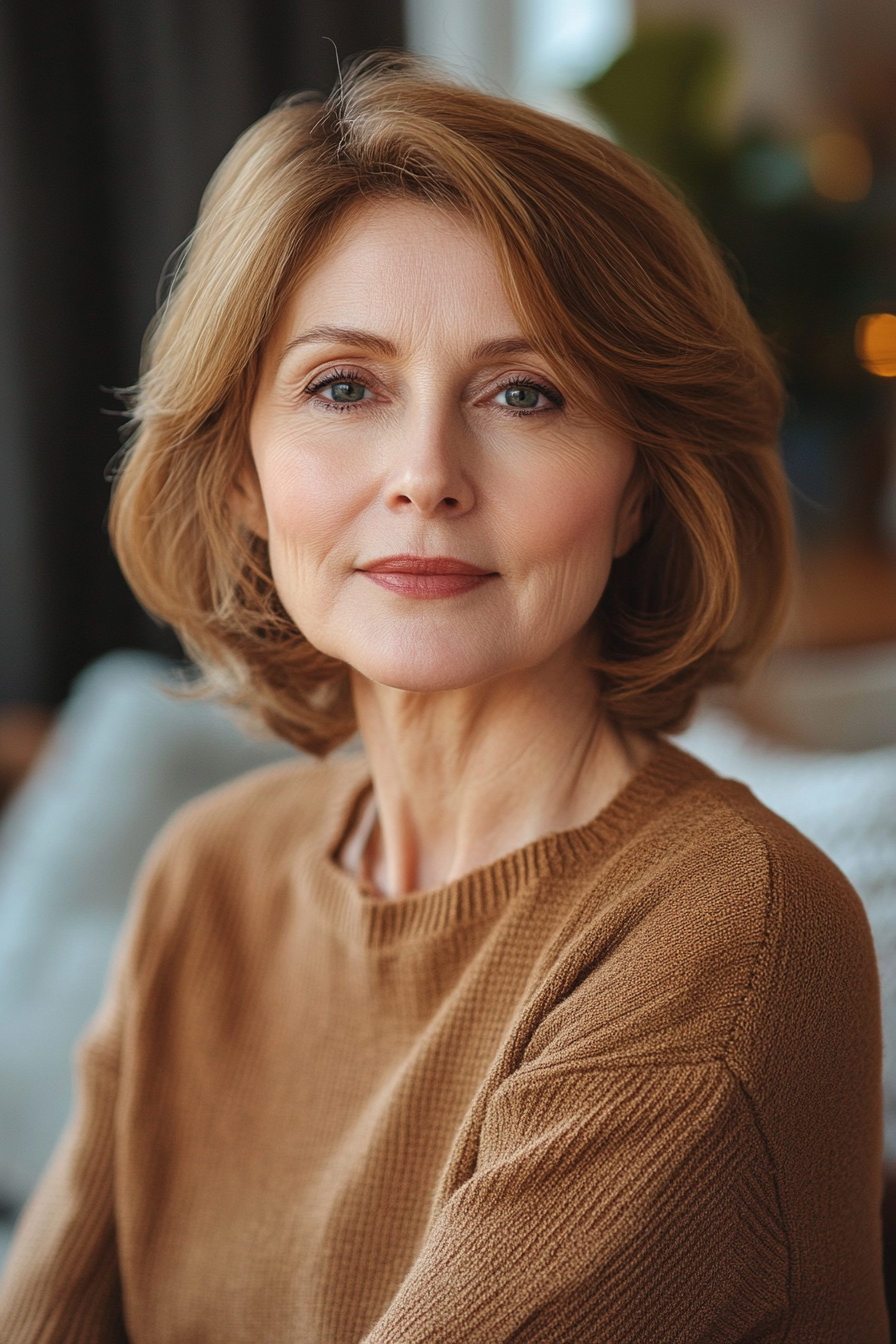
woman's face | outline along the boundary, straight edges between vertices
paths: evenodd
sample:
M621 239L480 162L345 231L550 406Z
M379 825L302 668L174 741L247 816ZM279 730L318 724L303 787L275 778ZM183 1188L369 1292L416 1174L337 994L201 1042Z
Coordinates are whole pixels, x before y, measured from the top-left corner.
M565 648L572 654L605 586L612 559L630 546L638 530L638 498L632 480L635 452L630 442L596 423L579 404L580 385L549 365L525 340L503 291L496 260L475 226L425 203L399 201L369 205L357 213L293 296L267 350L249 427L258 482L244 480L238 503L249 526L268 539L273 576L283 605L311 643L377 683L418 692L454 689L538 666Z

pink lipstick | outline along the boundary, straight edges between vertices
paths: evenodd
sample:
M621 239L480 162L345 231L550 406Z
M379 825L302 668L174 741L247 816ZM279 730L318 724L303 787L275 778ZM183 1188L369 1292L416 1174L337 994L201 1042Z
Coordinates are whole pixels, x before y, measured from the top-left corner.
M362 567L359 571L379 585L396 594L416 598L443 598L464 594L497 576L495 571L490 571L456 558L439 556L396 555L376 560Z

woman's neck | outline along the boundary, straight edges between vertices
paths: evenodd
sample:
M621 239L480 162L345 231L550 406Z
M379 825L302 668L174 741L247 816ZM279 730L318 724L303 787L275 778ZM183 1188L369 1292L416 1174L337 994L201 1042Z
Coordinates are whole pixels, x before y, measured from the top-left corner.
M352 679L358 720L371 771L377 818L365 856L365 869L376 888L387 897L440 886L547 833L582 826L607 804L649 756L649 742L617 732L601 711L592 673L563 649L548 664L463 690L431 693L401 691L375 684L355 673Z

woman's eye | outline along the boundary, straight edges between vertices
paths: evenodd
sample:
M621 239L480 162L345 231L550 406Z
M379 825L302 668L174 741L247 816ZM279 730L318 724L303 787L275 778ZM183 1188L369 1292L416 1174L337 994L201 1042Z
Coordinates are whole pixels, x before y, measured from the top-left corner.
M363 383L347 380L342 380L330 384L320 390L319 395L323 396L328 400L342 404L358 403L364 400L368 390Z
M501 390L498 394L498 400L499 404L516 411L527 411L547 409L552 403L545 393L535 386L524 384L511 384Z

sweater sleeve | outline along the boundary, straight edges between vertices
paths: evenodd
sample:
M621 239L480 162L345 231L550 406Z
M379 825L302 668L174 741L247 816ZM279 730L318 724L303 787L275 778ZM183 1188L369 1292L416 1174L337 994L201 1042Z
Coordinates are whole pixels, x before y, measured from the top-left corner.
M0 1293L0 1339L8 1344L126 1344L117 1250L113 1195L114 1147L114 1117L118 1090L120 1023L117 994L114 987L79 1048L79 1094L75 1112L39 1185L23 1213L10 1253Z
M474 1172L454 1189L434 1217L422 1249L390 1307L367 1337L365 1344L523 1344L639 1344L654 1338L669 1344L784 1339L788 1312L788 1247L781 1225L773 1173L747 1097L724 1064L638 1065L598 1071L573 1055L525 1064L497 1090L484 1115Z

